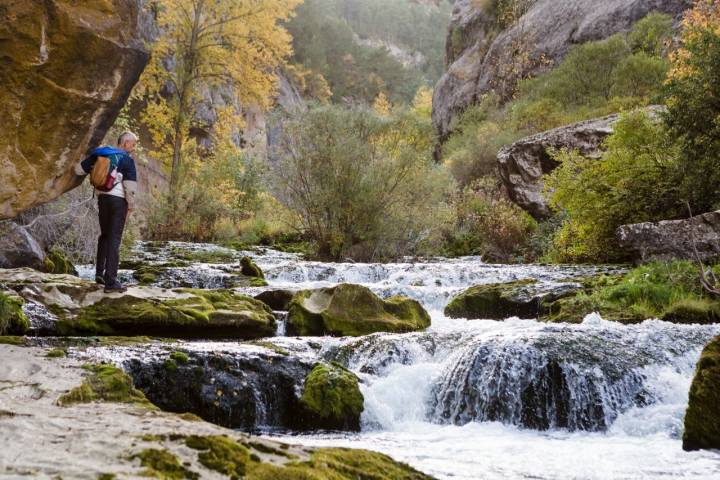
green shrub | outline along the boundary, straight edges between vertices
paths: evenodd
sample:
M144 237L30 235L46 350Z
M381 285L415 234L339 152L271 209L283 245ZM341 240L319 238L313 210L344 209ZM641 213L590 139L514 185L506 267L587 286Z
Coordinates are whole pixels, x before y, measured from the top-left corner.
M555 236L551 256L554 261L594 262L623 260L622 254L616 244L615 231L620 225L667 218L681 214L682 206L672 176L676 154L661 125L657 125L643 112L634 112L622 116L615 126L615 132L606 141L607 150L599 160L584 157L576 152L568 151L555 152L555 157L560 163L559 167L546 177L545 183L551 205L566 215L565 220Z
M634 52L642 52L652 56L660 56L666 49L672 37L674 19L669 15L657 12L652 12L635 24L628 36L628 41L630 46Z
M443 198L451 182L444 169L432 161L433 134L429 119L421 118L411 112L397 113L390 117L382 117L363 107L346 108L325 106L311 109L286 122L277 152L278 160L271 177L278 200L296 214L304 232L314 242L318 257L329 259L375 260L422 252L431 247L439 240L439 226L443 221Z

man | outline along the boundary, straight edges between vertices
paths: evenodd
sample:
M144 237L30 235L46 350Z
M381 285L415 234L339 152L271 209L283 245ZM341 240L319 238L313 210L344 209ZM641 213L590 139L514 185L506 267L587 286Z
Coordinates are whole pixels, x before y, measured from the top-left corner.
M84 176L90 174L96 161L99 156L107 157L116 156L117 162L117 175L111 191L104 191L96 190L98 197L99 220L101 233L98 239L96 266L96 283L105 285L105 293L123 292L128 290L120 284L117 279L119 264L119 252L126 219L135 207L137 190L137 177L135 163L131 155L135 150L138 140L137 136L131 132L127 131L118 136L118 148L106 147L97 148L84 160L77 165L75 170L76 174Z

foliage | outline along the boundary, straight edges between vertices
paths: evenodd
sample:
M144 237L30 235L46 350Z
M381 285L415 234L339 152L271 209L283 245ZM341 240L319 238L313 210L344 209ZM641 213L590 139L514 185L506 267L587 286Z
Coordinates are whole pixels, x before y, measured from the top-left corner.
M489 177L482 177L454 195L451 204L454 210L455 222L445 233L447 253L453 255L482 255L485 260L505 262L518 260L526 251L527 241L536 227L536 223L529 215L508 199L500 189L495 180Z
M162 34L153 46L152 60L146 69L141 80L147 102L143 119L152 134L157 153L163 158L172 158L171 183L171 202L180 189L183 160L197 147L191 134L193 127L199 126L196 115L203 101L203 88L230 87L231 101L268 107L276 85L275 69L290 53L290 36L278 23L289 18L300 0L223 1L219 0L160 0L157 21Z
M676 152L662 128L641 111L623 115L615 126L615 131L606 142L607 150L600 160L584 157L576 152L566 150L554 153L561 165L547 177L545 183L552 207L565 212L566 219L555 235L551 258L556 261L588 262L621 260L614 236L616 228L624 224L659 219L681 213L682 205L678 198L671 174Z
M427 10L406 0L375 0L369 1L347 0L306 0L297 10L297 15L286 25L293 38L293 62L301 69L306 69L322 76L329 87L334 102L349 101L370 103L383 91L393 103L409 103L420 85L427 82L419 70L405 67L384 48L379 48L359 43L355 35L368 36L381 41L393 41L396 35L392 32L413 31L413 36L406 41L423 49L425 44L432 44L434 54L432 82L438 78L441 72L442 56L437 57L442 51L442 35L424 28L429 22L405 24L393 19L394 12L403 17L415 15L411 12L422 12L430 19L445 18L445 14L441 15L431 13L438 9ZM377 29L379 24L388 25L388 29ZM377 25L368 22L379 21Z
M430 122L412 111L401 111L390 117L382 117L363 107L344 108L325 106L311 109L287 121L277 150L278 162L272 173L272 181L278 200L296 213L302 230L316 243L318 257L336 259L375 260L419 252L434 242L442 208L442 198L450 182L442 167L433 164L431 157L433 138Z
M679 171L682 194L699 213L720 208L720 99L717 94L720 83L720 1L697 1L695 8L688 12L684 20L679 49L672 55L672 66L667 85L667 113L665 117L670 136L677 139L682 151Z
M673 33L673 19L668 15L657 12L651 12L644 18L637 22L628 36L628 41L631 47L634 52L642 52L652 56L660 56L667 48Z

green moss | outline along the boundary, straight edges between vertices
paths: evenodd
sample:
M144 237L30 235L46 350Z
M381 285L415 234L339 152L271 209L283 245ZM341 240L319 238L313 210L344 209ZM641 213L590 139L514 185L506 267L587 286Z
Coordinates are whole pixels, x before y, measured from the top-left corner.
M176 362L178 364L187 364L189 360L189 358L187 354L181 351L175 351L170 354L170 358Z
M353 373L339 365L318 363L305 380L300 403L305 411L304 426L312 428L345 429L359 430L360 423L360 416L364 408L364 399L359 387L357 378Z
M621 277L602 277L594 282L585 282L586 290L575 297L562 299L549 305L547 314L541 319L549 321L580 322L588 313L599 312L604 319L626 323L636 323L652 318L656 318L677 323L713 323L720 320L720 302L708 295L703 289L699 281L699 270L692 262L682 261L658 262L637 267Z
M433 480L430 476L424 474L405 464L397 462L388 456L375 452L338 448L329 448L315 450L308 461L288 463L284 466L279 466L267 464L252 463L248 469L247 480L406 480Z
M28 346L27 338L20 336L0 336L0 344L20 346Z
M162 300L139 298L128 294L120 297L105 297L100 301L81 310L76 318L59 320L58 329L62 335L150 335L172 337L197 337L206 338L217 337L254 338L273 335L275 331L275 318L271 310L260 301L226 290L200 290L186 289L176 291L189 297L169 300Z
M79 275L73 264L60 252L53 250L48 254L44 260L44 268L47 273L60 274L67 274L77 276Z
M58 348L56 348L49 350L45 357L52 358L60 358L64 357L68 354L67 353L64 349Z
M495 319L500 320L515 316L526 318L538 317L540 304L538 298L533 293L531 287L536 284L536 280L529 279L512 282L478 285L469 288L453 298L445 308L445 315L451 318L484 319Z
M171 249L171 253L175 258L189 262L198 263L207 263L211 264L230 263L234 261L234 253L230 251L212 249L214 250L200 250L190 251L175 247Z
M98 474L97 480L113 480L117 479L116 474L108 473Z
M184 413L178 414L178 417L186 421L198 422L202 422L204 421L202 418L195 414L190 412L188 412Z
M704 349L697 365L694 378L689 391L689 401L684 420L683 449L687 450L710 449L720 449L720 336L713 339Z
M65 406L80 403L87 403L97 401L127 403L137 404L149 408L156 408L147 399L142 392L134 388L132 381L123 371L111 365L90 365L83 367L91 373L79 387L73 389L58 399L58 405Z
M4 335L8 334L15 335L21 335L27 332L30 327L30 323L27 317L22 310L23 300L18 297L8 295L4 293L0 293L0 335Z
M184 467L176 456L167 450L151 449L146 449L131 457L134 459L139 459L143 467L145 467L144 476L166 480L198 479L201 477L196 473L191 471Z
M288 356L290 353L289 351L270 342L258 341L257 340L249 343L262 347L284 356Z
M264 279L264 275L262 271L251 258L245 256L240 259L241 273L246 276L251 277L255 277L260 279Z
M200 451L198 458L201 464L210 469L228 476L232 479L237 479L244 478L246 471L246 466L250 459L250 454L247 448L228 437L216 435L212 436L200 436L195 435L187 437L185 444L189 447Z
M253 277L250 281L250 286L255 287L263 287L268 286L268 285L267 281L262 278Z
M334 287L315 290L298 292L290 303L288 311L288 330L290 334L305 336L312 335L361 336L377 332L390 332L401 333L423 329L430 325L430 317L416 301L402 297L394 297L385 302L366 287L352 284L341 284Z

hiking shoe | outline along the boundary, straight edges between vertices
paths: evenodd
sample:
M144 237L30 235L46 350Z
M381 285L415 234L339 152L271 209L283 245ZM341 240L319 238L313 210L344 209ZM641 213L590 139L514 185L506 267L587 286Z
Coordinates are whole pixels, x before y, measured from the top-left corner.
M123 293L127 291L127 288L118 283L115 283L115 284L109 286L105 286L104 293Z
M96 283L100 285L104 285L105 283L104 279L102 275L96 275L95 280Z

